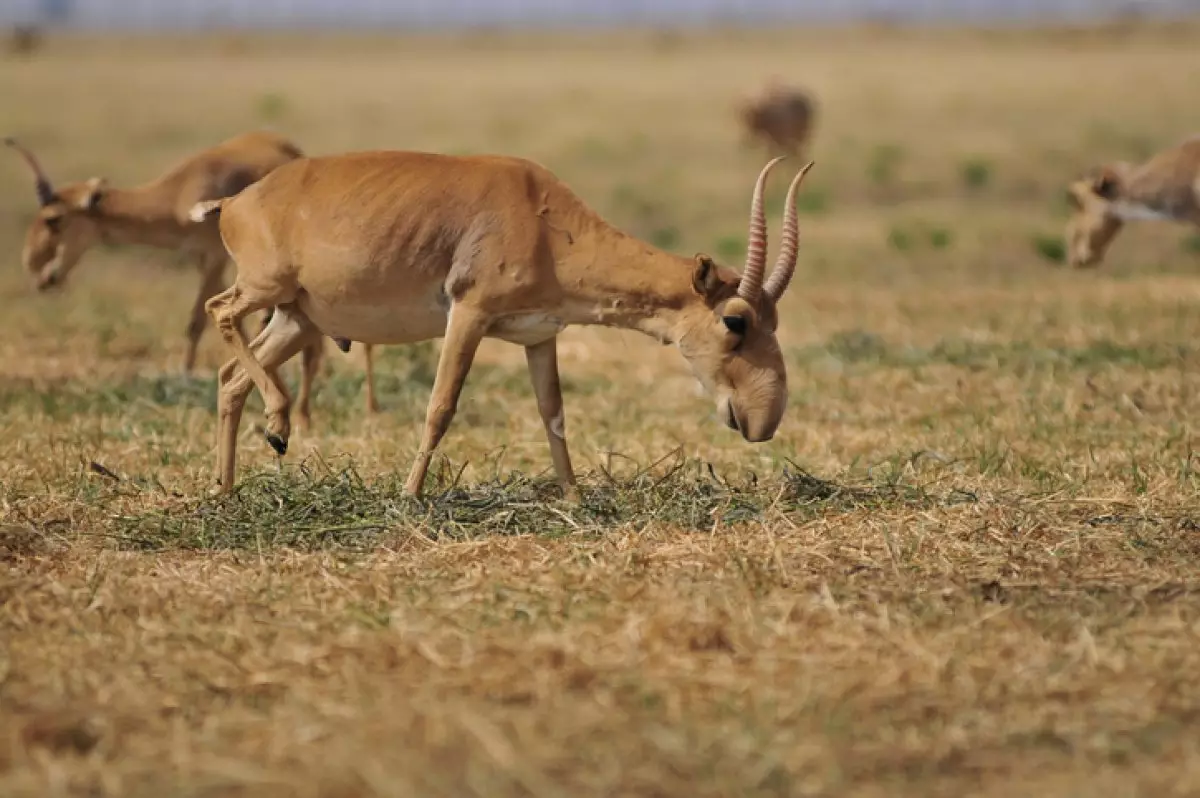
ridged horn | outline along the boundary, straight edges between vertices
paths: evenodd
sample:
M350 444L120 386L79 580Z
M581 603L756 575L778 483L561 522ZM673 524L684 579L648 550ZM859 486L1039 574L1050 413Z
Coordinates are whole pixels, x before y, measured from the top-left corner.
M795 202L798 190L805 176L815 163L811 161L803 167L790 184L786 197L780 249L776 263L764 288L765 293L777 302L786 290L794 274L798 252L799 235L798 218Z
M769 162L763 169L757 179L752 197L747 246L746 259L738 289L738 296L752 304L756 302L761 291L765 266L767 243L767 233L763 199L766 180L772 168L787 156L780 156Z
M35 188L40 205L45 206L52 202L54 198L54 191L52 185L34 155L16 140L12 137L3 139L6 145L16 150L32 171L35 179Z

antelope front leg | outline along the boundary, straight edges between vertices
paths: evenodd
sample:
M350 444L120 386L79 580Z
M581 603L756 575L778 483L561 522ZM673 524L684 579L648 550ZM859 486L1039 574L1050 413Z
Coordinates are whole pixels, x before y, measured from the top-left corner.
M218 372L217 420L218 453L217 462L217 483L221 492L230 492L234 482L236 467L237 436L246 400L252 387L244 372L239 371L237 359L232 359L223 365ZM241 379L236 387L231 383L236 373Z
M415 496L420 495L433 453L451 423L466 376L470 369L479 344L487 330L488 320L484 314L457 304L452 307L428 408L422 441L406 484L406 492Z
M565 498L574 502L578 499L578 495L565 437L563 406L556 351L556 337L525 348L527 363L539 410L546 433L556 474Z

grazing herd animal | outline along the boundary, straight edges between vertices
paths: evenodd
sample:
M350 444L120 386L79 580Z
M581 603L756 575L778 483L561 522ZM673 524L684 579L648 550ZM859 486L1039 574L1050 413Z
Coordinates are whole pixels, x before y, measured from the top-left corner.
M31 56L41 48L44 42L43 33L36 25L15 25L9 30L7 40L7 51L14 55L24 57Z
M235 197L198 204L191 215L200 224L219 216L222 237L238 268L234 285L209 300L207 310L237 356L219 370L219 485L229 491L234 482L238 424L252 386L264 396L268 441L282 455L289 438L289 398L277 372L280 364L323 335L378 344L402 344L444 337L419 450L406 483L408 493L420 494L433 453L448 428L479 343L488 336L523 346L558 481L567 497L575 494L575 480L566 444L556 345L557 335L570 324L594 324L632 329L677 346L703 384L716 396L719 415L749 442L770 440L782 417L787 397L785 368L776 336L776 304L792 280L797 254L796 192L808 167L800 171L788 190L780 258L764 283L766 231L762 192L773 161L759 175L753 194L747 260L741 277L719 267L706 254L688 258L666 253L611 226L548 170L528 160L495 156L452 156L413 152L368 152L308 159L283 166ZM249 344L237 323L248 314L275 306L271 324Z
M32 173L38 210L27 230L22 255L23 264L39 292L61 286L89 249L99 243L144 245L179 252L193 261L200 275L200 285L186 329L187 344L183 365L186 374L194 368L198 346L208 321L203 304L225 286L224 274L229 259L215 225L196 225L187 218L190 208L200 201L232 196L279 166L302 156L301 150L289 140L269 132L251 132L234 137L188 157L156 179L132 188L111 187L103 177L55 186L34 154L14 139L4 141L20 155ZM297 409L301 424L309 423L311 387L322 358L322 342L318 341L304 351L302 378Z
M420 495L434 452L449 427L480 341L492 337L522 346L558 481L566 497L577 495L567 446L555 341L570 324L630 328L677 347L701 383L714 396L720 418L749 442L769 441L781 421L787 401L787 374L776 336L779 302L793 277L798 249L797 192L812 163L799 170L786 194L779 259L767 276L764 189L773 166L808 147L815 107L807 93L774 80L737 108L744 134L779 154L762 169L753 188L746 260L740 275L721 267L703 253L689 259L660 250L610 225L544 166L519 158L383 151L308 158L289 140L266 131L242 134L186 158L157 179L130 189L114 188L101 177L55 187L32 152L13 139L4 140L29 165L39 208L27 231L21 260L39 292L62 285L88 248L99 242L141 244L177 251L194 259L202 278L188 324L184 371L193 370L200 338L210 317L235 356L219 369L217 480L222 492L234 487L238 431L246 400L255 387L265 400L268 442L282 456L289 446L292 401L278 371L284 362L302 352L302 377L296 405L299 424L310 424L310 396L328 336L346 353L356 341L365 349L367 410L376 411L372 346L444 339L419 449L405 485L409 494ZM1111 163L1067 186L1073 211L1065 233L1068 264L1079 267L1097 265L1125 221L1149 219L1200 223L1200 138L1192 138L1139 164ZM266 311L258 336L248 341L243 321L257 311ZM232 257L237 278L226 288L223 272Z
M1078 267L1089 267L1100 263L1113 239L1126 222L1142 220L1177 221L1200 226L1200 137L1193 137L1152 157L1143 163L1135 165L1119 162L1103 166L1068 186L1068 198L1073 210L1066 232L1068 264Z
M192 259L201 275L201 284L186 332L188 343L183 370L192 370L199 341L207 323L203 302L223 288L223 277L228 257L214 226L191 225L186 214L196 202L234 195L275 168L302 155L296 145L272 133L257 132L240 135L188 157L156 179L132 188L111 187L105 178L96 177L55 187L34 154L12 138L5 143L20 154L31 171L39 208L26 233L22 262L40 292L63 284L89 248L99 243L141 244L180 252Z
M815 103L805 91L785 84L778 78L773 78L763 89L743 99L737 108L746 141L765 144L771 154L798 155L804 150L809 141L815 120Z

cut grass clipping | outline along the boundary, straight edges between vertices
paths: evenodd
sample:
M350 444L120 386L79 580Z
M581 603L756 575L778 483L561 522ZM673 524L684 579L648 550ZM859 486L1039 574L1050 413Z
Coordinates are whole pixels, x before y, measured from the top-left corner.
M433 538L470 539L486 535L533 534L548 536L600 533L621 525L665 524L703 532L721 525L787 516L810 517L823 513L899 504L923 504L927 498L920 488L892 484L845 486L822 480L793 465L763 481L753 474L736 482L719 476L711 465L676 455L672 463L637 469L625 477L602 470L582 476L579 504L554 501L558 489L554 480L513 473L475 485L461 486L457 474L445 469L435 476L426 498L414 499L403 492L404 474L390 473L368 482L351 464L337 471L311 461L281 472L262 472L244 477L232 494L178 501L170 506L113 518L121 546L142 549L223 549L285 546L312 549L331 547L367 548L401 529L415 529ZM134 483L114 483L114 491L127 491Z

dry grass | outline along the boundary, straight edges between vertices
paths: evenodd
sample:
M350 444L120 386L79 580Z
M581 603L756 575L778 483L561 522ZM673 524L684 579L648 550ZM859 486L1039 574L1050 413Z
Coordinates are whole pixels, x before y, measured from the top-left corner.
M61 295L33 297L15 262L33 196L15 159L0 162L0 248L11 260L0 281L0 597L0 792L6 796L763 795L1185 795L1200 791L1200 746L1190 732L1200 713L1199 467L1193 451L1200 353L1196 247L1187 230L1147 224L1124 233L1103 270L1072 274L1047 262L1064 218L1061 185L1079 170L1107 157L1136 157L1194 132L1196 27L1021 34L848 32L570 38L493 37L127 41L52 39L42 53L0 70L4 127L35 145L56 178L145 179L188 151L248 127L271 123L314 152L382 146L519 153L543 160L614 221L665 246L739 260L748 189L762 156L739 149L731 109L736 94L774 71L809 86L822 102L800 268L782 323L793 394L782 431L770 445L747 446L713 420L676 353L627 333L574 329L562 338L570 442L586 478L583 503L572 507L549 497L547 455L519 351L489 342L471 378L428 502L406 501L397 487L416 443L436 346L384 350L381 417L362 417L359 359L336 355L316 402L318 426L278 469L247 414L241 489L229 499L208 499L214 436L212 369L225 354L208 338L202 378L176 375L195 277L158 252L94 252Z

